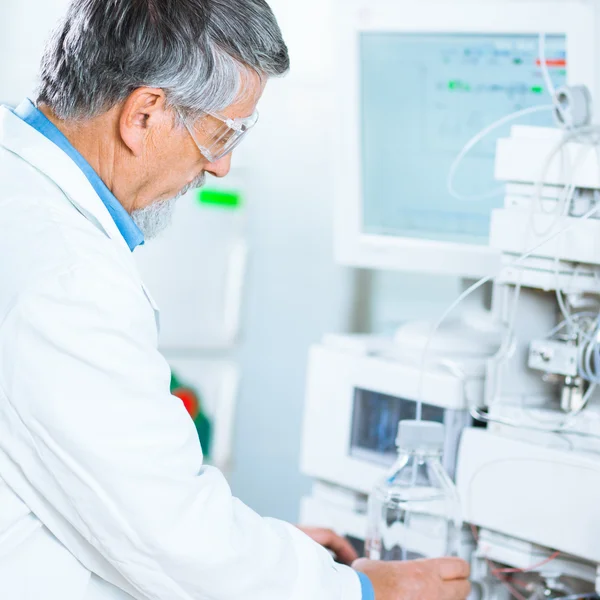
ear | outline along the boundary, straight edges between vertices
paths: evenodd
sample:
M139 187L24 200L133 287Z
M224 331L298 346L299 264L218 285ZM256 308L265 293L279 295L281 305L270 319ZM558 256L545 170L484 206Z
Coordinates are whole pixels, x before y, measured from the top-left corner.
M143 155L150 132L157 131L166 126L171 127L173 123L173 117L166 107L166 97L163 89L153 88L138 88L129 95L122 106L119 119L119 133L124 144L136 158Z

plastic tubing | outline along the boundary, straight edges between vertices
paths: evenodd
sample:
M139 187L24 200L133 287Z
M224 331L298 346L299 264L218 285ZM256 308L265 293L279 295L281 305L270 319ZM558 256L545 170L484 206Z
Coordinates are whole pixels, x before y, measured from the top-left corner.
M475 201L484 199L494 197L502 193L504 187L500 187L483 193L470 196L463 195L457 192L454 187L454 182L458 168L464 159L472 149L486 137L495 130L524 116L540 112L553 111L553 105L542 105L521 110L506 116L493 123L471 138L459 153L452 164L450 168L447 180L447 189L450 195L454 198L461 201Z

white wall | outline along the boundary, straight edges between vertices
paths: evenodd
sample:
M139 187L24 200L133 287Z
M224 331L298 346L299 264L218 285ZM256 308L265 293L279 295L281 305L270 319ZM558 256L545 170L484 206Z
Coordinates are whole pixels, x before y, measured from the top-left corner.
M310 344L319 340L324 332L346 329L351 295L347 274L333 264L332 212L333 192L330 170L335 134L331 126L336 108L331 80L333 61L330 3L325 0L277 0L271 3L279 18L291 51L292 71L284 80L270 82L261 107L261 121L248 144L254 147L253 182L249 191L252 258L244 323L245 332L239 357L242 371L242 390L237 413L235 460L232 482L234 492L262 514L297 520L299 498L309 485L298 471L307 351Z
M49 33L68 6L68 0L1 0L0 5L0 102L12 105L18 104L22 98L29 94L35 86L39 61L44 45Z

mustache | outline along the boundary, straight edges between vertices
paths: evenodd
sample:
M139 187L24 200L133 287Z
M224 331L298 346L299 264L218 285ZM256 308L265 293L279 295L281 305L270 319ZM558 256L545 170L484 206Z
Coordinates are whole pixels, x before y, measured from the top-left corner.
M203 172L191 182L183 188L180 191L175 198L179 198L187 193L192 190L200 188L204 186L206 182L206 174L207 173Z

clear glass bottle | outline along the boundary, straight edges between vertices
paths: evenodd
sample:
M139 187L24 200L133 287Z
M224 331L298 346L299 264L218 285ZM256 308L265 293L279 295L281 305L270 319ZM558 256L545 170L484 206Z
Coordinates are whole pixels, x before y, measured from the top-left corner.
M456 488L444 469L441 462L445 433L443 424L420 421L400 421L397 442L399 452L398 459L386 478L377 485L369 497L368 516L369 520L366 544L366 557L375 560L408 560L457 555L459 537L462 525L460 505Z

